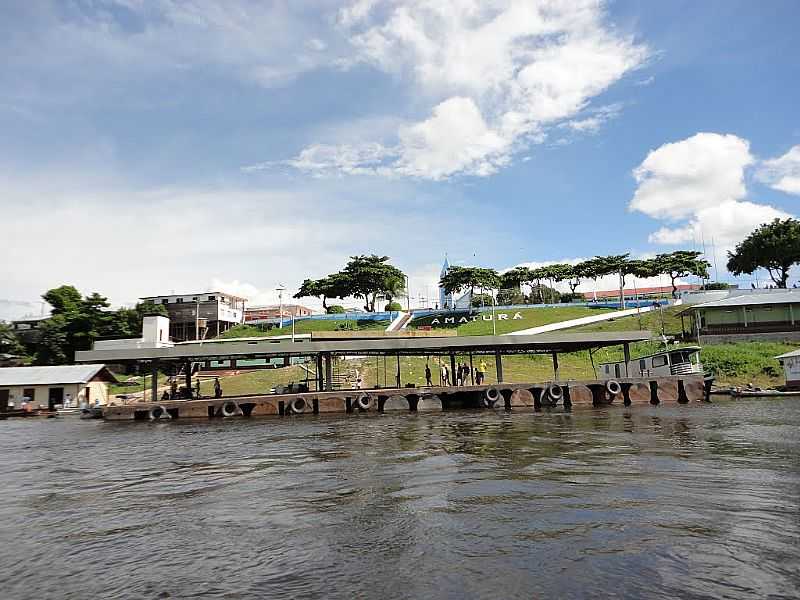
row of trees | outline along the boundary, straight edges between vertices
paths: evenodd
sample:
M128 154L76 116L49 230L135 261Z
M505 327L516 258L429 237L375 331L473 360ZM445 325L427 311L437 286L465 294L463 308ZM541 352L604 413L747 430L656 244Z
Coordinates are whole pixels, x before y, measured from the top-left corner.
M355 297L365 300L364 310L371 312L376 310L376 302L379 296L386 298L387 304L391 306L394 298L401 296L405 291L405 273L389 263L389 256L367 255L351 256L349 261L342 270L319 279L305 279L294 298L313 297L320 298L326 311L330 311L332 307L327 306L327 300L335 298L343 299L349 297Z
M15 350L28 353L32 358L34 363L40 365L54 365L72 363L75 351L91 349L94 340L104 337L135 337L141 335L142 321L145 315L167 315L164 306L148 303L138 303L135 308L122 308L111 311L108 299L96 293L84 297L74 286L64 285L46 292L42 297L52 308L51 317L40 324L40 336L37 343L28 348L23 348L19 341L15 340ZM7 335L1 335L4 340L11 344Z
M563 263L548 265L539 268L517 267L501 274L491 268L452 266L440 280L440 284L448 294L458 293L469 290L472 297L476 288L495 290L511 290L520 291L522 284L530 285L534 293L539 293L539 301L544 302L542 295L544 289L552 289L556 283L566 281L573 296L581 282L589 279L594 281L606 275L619 274L621 289L625 284L626 278L632 275L642 278L666 275L670 276L673 296L677 293L676 279L692 275L707 278L709 263L699 257L701 252L682 250L676 252L660 254L651 259L630 259L628 254L604 256L598 256L574 265ZM549 288L545 288L544 283L549 283Z

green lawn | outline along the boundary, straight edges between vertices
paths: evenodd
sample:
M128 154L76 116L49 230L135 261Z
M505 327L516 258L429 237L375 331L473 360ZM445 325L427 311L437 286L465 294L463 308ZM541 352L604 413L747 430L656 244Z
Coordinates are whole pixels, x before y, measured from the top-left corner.
M607 312L611 312L616 309L600 308L589 308L582 306L565 306L552 308L535 308L515 310L511 309L499 311L509 315L508 320L497 320L496 327L497 334L503 334L539 326L583 317L596 315ZM478 320L459 325L457 329L458 335L492 335L493 331L492 321L486 321L480 318ZM513 315L518 312L522 319L513 320ZM490 315L491 311L480 313L482 315ZM438 329L448 329L434 327L434 332Z
M303 319L295 322L295 333L302 334L317 332L346 330L363 331L379 331L384 330L389 326L389 321L351 320L333 320ZM243 324L234 327L219 336L219 338L258 337L268 337L280 335L291 335L292 331L291 323L284 327L265 330L255 326Z
M681 319L677 314L683 307L678 307L666 307L661 310L655 310L635 315L570 328L569 332L603 332L649 330L656 334L661 334L663 325L663 329L666 335L681 336ZM691 325L687 319L686 324L687 330Z

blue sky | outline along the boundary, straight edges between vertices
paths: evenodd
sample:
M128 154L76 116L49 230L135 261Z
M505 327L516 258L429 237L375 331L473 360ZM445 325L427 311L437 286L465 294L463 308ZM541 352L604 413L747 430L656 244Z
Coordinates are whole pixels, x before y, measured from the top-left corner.
M797 215L800 196L800 45L796 33L800 10L798 2L563 2L442 0L433 4L408 0L299 1L285 2L137 0L4 3L0 7L0 206L8 258L0 264L0 319L35 311L40 293L63 282L108 295L115 304L131 303L141 295L223 288L269 303L279 282L289 286L338 269L352 253L386 253L410 275L412 296L432 295L444 252L454 263L477 263L498 268L624 252L643 255L687 247L715 246L720 278L726 279L724 253L757 225L776 216Z

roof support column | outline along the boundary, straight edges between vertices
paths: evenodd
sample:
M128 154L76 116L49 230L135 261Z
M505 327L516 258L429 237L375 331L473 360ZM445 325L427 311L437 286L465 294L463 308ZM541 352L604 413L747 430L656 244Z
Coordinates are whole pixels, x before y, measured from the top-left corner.
M318 392L323 390L323 363L322 354L316 354L315 358L316 366L316 384Z
M185 378L185 384L187 393L189 397L191 397L192 387L192 383L191 362L187 360L184 362ZM198 396L199 399L199 393Z
M558 381L560 377L559 373L559 369L558 354L557 352L552 352L553 367L554 375L554 380Z
M743 306L742 309L744 321L744 326L747 327L748 325L747 319L746 308L747 307Z
M332 391L332 381L333 377L332 370L332 357L330 353L326 353L323 355L325 366L324 368L325 372L325 391Z
M470 377L470 381L471 385L475 385L474 377L473 356L471 352L469 355Z
M158 398L158 371L159 361L154 359L151 363L151 402L156 402Z
M401 355L397 354L396 359L396 366L397 364L396 373L396 387L399 388L401 387L401 377L400 360L400 356Z
M795 324L795 321L793 309L793 306L790 302L789 307L790 321L792 326L796 325Z
M455 355L450 353L450 365L451 365L449 377L450 377L450 385L456 385L456 370Z
M630 347L628 343L623 343L623 349L625 365L625 376L628 377L630 376L629 373L630 351Z
M497 378L497 382L500 383L504 381L502 359L502 355L499 350L495 352L495 357Z

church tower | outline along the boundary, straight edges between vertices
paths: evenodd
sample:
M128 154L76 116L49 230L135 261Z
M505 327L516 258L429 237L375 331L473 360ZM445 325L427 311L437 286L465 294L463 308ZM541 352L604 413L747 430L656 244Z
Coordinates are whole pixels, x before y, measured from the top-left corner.
M444 288L440 284L439 289L439 309L449 309L453 307L453 298L452 294L447 294ZM448 272L450 267L449 262L446 255L445 258L440 275L440 278L445 276Z

